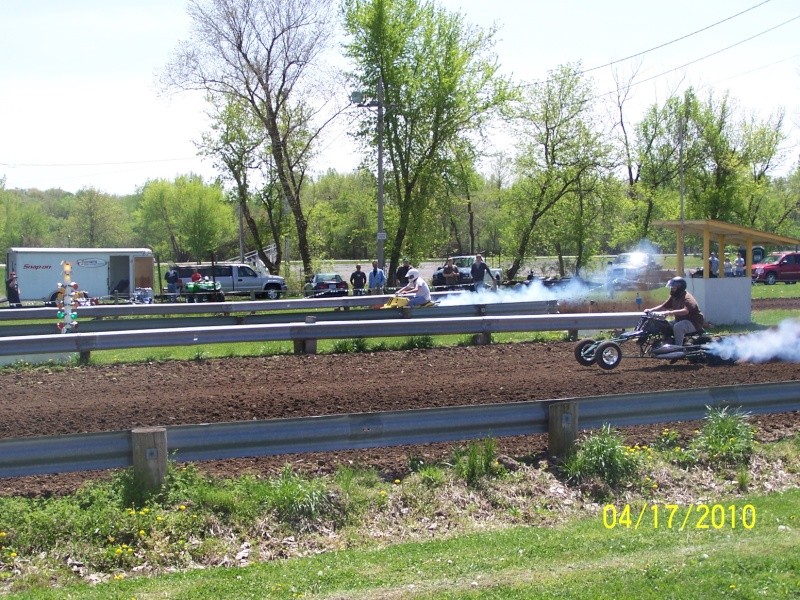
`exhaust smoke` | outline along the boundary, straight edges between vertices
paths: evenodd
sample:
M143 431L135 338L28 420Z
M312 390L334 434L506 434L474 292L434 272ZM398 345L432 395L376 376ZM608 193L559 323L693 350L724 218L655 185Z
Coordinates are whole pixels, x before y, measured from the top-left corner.
M726 360L741 362L761 363L776 360L799 363L800 359L800 319L785 319L776 328L744 335L729 336L703 346L707 352Z
M522 284L512 287L501 287L496 290L488 289L477 292L468 292L456 293L446 296L439 301L440 306L457 306L516 302L544 301L553 300L573 300L585 297L592 290L590 282L572 278L568 283L551 286L544 285L541 280L534 280L527 284Z

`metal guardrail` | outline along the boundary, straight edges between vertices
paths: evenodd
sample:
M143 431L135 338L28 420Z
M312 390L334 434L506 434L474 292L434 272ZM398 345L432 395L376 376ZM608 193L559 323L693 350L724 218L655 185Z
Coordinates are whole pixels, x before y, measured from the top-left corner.
M186 315L194 315L208 313L220 313L224 314L250 312L279 311L298 311L342 308L346 309L372 306L386 303L393 295L362 295L321 298L311 298L283 300L224 302L202 302L192 303L184 302L149 304L108 304L79 307L78 312L80 317L98 318L128 316L162 316L175 314ZM5 308L0 311L0 321L11 320L52 319L55 308L50 306L31 308ZM431 293L433 299L441 299L447 296L454 296L453 292Z
M558 312L557 301L510 302L487 304L473 304L453 306L437 306L434 314L428 309L351 310L336 304L331 311L330 300L290 301L289 306L301 305L302 311L279 307L276 311L273 304L267 303L271 310L249 310L255 303L233 303L237 312L227 312L228 303L182 304L173 305L183 310L184 315L173 315L168 305L156 305L159 314L140 314L139 308L148 312L154 305L129 305L79 308L79 329L80 333L95 332L122 331L132 329L162 329L195 326L203 327L304 322L307 316L313 316L318 321L349 321L431 317L446 318L475 316L551 314ZM54 309L44 309L44 317L49 322L35 323L15 323L3 324L0 328L0 337L57 334L54 318ZM34 309L27 312L29 322L31 313L43 309ZM118 318L131 316L146 316L147 318ZM212 309L219 305L224 309L218 312ZM4 313L0 310L0 323L3 319Z
M635 326L642 314L637 313L613 313L495 316L455 318L424 318L363 321L349 321L208 327L189 327L161 329L156 334L151 330L133 330L116 332L79 333L25 336L12 336L0 338L0 356L52 353L77 352L84 353L99 350L175 346L195 346L201 344L276 341L304 342L308 340L434 335L471 334L486 334L506 332L610 329Z
M557 404L577 403L581 429L593 429L608 423L614 426L638 425L702 419L708 407L730 406L754 414L767 414L800 410L800 381L778 383L719 387L648 393L497 404L240 422L166 427L169 456L178 461L199 461L296 453L335 451L534 434L548 432L550 407ZM128 467L132 464L131 431L0 440L0 478Z

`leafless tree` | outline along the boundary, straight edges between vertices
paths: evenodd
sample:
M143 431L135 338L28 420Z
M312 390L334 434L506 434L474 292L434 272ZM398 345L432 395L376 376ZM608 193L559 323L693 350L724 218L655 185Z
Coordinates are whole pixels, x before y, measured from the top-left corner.
M311 260L307 238L308 225L301 203L301 189L315 143L324 128L337 115L322 67L321 54L329 47L335 22L332 0L189 0L188 11L193 23L189 39L180 44L164 73L163 81L171 89L212 91L209 97L238 97L265 128L281 192L293 215L298 237L298 246L305 272L311 273Z

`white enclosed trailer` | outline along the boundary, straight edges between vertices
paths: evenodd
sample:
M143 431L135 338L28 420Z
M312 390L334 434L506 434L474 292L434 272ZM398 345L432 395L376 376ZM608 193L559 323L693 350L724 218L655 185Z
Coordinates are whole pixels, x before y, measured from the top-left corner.
M70 280L78 283L79 287L93 297L109 296L116 293L125 296L132 295L136 289L152 290L154 286L154 259L152 251L146 248L31 248L17 247L8 249L6 257L6 272L16 271L22 301L55 301L58 284L64 283L63 262L70 262L71 269Z

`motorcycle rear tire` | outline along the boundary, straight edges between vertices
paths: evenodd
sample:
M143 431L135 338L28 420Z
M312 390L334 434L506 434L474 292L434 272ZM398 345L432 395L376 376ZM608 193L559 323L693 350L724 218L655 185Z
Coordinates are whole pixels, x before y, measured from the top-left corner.
M578 363L583 366L590 366L595 364L597 355L596 351L590 355L584 353L589 346L596 344L595 340L591 339L582 339L574 346L574 356Z

